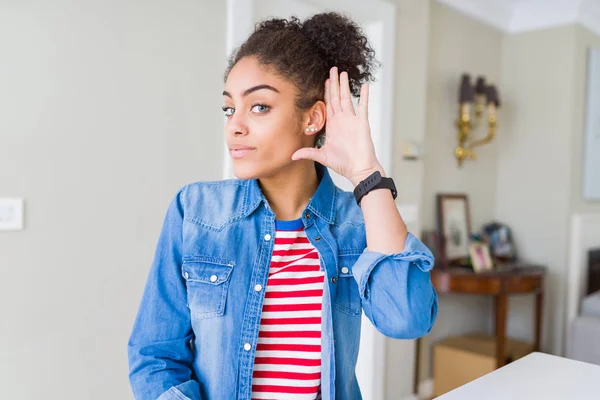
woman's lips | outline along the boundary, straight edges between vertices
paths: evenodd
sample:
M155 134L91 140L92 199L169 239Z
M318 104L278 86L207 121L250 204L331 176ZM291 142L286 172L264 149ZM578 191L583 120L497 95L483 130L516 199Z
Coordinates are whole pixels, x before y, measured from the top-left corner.
M230 154L233 159L240 159L251 153L255 151L257 149L251 148L240 148L238 149L230 149Z

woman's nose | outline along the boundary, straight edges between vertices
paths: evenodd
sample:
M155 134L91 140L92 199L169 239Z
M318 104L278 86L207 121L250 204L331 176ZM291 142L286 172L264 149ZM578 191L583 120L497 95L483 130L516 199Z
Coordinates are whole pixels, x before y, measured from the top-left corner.
M229 134L238 136L240 135L244 135L248 133L247 125L241 116L234 114L227 120L226 129Z

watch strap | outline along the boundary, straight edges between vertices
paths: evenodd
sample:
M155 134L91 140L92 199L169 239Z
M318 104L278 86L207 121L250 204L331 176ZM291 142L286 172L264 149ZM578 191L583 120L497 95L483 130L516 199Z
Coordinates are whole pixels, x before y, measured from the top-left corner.
M354 195L357 203L360 207L360 203L363 197L370 192L377 189L387 189L391 190L394 200L397 196L397 191L393 179L388 177L382 177L380 171L376 171L358 184L354 190Z

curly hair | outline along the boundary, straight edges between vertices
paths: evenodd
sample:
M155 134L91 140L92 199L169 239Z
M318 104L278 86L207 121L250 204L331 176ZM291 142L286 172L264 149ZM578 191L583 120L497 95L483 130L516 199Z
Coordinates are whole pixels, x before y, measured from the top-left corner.
M358 98L362 83L374 80L374 71L380 64L375 58L375 53L363 31L355 22L340 13L329 12L316 14L302 22L295 15L288 19L275 18L263 21L257 24L254 31L244 43L232 53L229 59L224 78L226 80L232 68L244 57L253 56L257 58L260 64L272 68L275 73L292 82L297 87L296 108L301 111L308 109L316 102L324 99L324 84L332 67L337 65L339 72L347 71L352 95ZM315 136L317 144L324 134L324 129Z

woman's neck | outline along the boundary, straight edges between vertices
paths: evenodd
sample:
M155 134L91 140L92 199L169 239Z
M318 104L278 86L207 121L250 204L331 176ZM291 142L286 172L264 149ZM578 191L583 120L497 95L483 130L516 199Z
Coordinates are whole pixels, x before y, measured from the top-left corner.
M319 184L314 162L310 160L304 160L295 162L277 174L269 177L260 178L258 183L271 208L275 214L277 220L292 220L300 218L302 212L306 207L317 189Z

